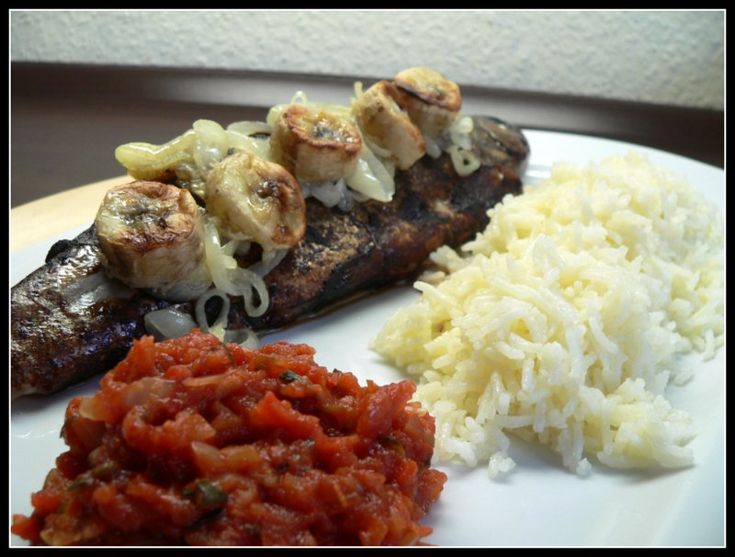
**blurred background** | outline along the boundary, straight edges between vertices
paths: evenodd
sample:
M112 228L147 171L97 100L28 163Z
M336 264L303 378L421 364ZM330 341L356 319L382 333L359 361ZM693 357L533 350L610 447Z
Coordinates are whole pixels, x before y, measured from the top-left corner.
M603 136L649 145L722 166L724 158L724 11L482 11L179 11L11 11L11 202L12 206L55 192L124 173L111 154L117 144L135 140L162 142L184 131L195 118L210 118L226 122L264 117L268 105L287 101L298 88L318 100L347 102L355 78L370 82L416 65L433 67L461 85L465 100L464 111L494 115L524 127Z

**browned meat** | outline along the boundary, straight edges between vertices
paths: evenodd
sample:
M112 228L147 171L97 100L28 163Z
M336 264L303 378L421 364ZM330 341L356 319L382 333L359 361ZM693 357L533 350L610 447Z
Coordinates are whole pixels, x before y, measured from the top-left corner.
M484 165L465 179L455 173L448 155L435 160L425 156L407 171L396 172L396 195L391 203L365 202L347 213L325 207L311 199L307 201L307 229L305 237L266 278L272 303L264 316L254 319L246 317L241 301L233 302L229 317L231 328L247 325L261 331L281 327L354 295L414 276L432 251L443 244L457 245L470 239L487 224L487 211L509 193L518 193L521 188L520 174L529 152L527 142L520 131L494 118L475 118L474 149ZM53 246L44 265L11 289L11 381L13 398L34 393L50 393L109 369L125 355L133 340L144 334L143 316L149 311L172 305L118 284L110 291L108 282L100 286L96 279L103 270L93 226L72 241L62 241ZM191 313L193 304L185 303L175 307Z

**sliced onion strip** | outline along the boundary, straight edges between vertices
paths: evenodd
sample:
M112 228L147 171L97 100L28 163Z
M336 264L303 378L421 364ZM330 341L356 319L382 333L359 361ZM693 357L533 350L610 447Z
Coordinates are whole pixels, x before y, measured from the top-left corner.
M247 137L258 134L269 134L273 131L271 127L267 122L257 121L240 121L231 123L225 129Z
M190 315L178 311L172 308L166 308L147 313L144 317L144 323L147 332L155 337L157 341L168 339L178 338L195 328L197 324Z
M260 341L255 332L248 328L240 328L242 329L228 330L225 333L225 342L234 342L247 349L254 350L258 349L260 346Z
M205 230L205 248L207 263L215 287L226 294L233 296L243 296L246 314L251 317L259 317L267 311L270 301L267 287L261 276L252 270L238 267L233 257L225 254L220 242L219 233L215 224L212 219L206 219L204 224ZM257 293L261 303L256 305L254 301L253 289ZM266 269L267 263L263 263L261 270ZM228 243L228 252L230 247Z
M261 277L265 276L272 270L282 262L289 250L285 249L280 250L264 251L260 261L250 266L249 270Z
M450 156L454 167L457 174L464 177L470 175L481 166L481 162L475 154L456 145L452 145L448 150Z
M228 322L228 317L230 306L230 300L226 293L216 288L212 288L199 297L195 306L195 315L197 323L202 331L212 334L221 340L224 340L225 332ZM223 303L220 312L212 325L209 324L206 314L205 307L207 302L214 297L218 297L222 299Z
M369 198L384 202L390 202L395 192L395 183L393 177L385 166L372 152L364 143L355 171L349 176L345 180L349 187Z
M426 153L435 160L440 157L442 152L441 148L436 140L432 137L428 135L424 134L423 135L426 147Z

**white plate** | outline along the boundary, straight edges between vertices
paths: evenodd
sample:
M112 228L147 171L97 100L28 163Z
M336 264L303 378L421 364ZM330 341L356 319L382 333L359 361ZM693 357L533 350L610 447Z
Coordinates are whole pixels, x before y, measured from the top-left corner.
M483 468L470 470L457 466L437 465L450 476L442 494L424 522L435 528L427 542L440 545L477 546L534 546L663 545L724 546L724 350L714 360L704 363L695 355L690 362L698 368L694 381L682 388L670 387L668 396L675 406L691 412L700 432L692 444L696 462L693 468L670 472L619 472L595 464L589 477L580 478L564 470L557 455L541 447L514 440L510 452L518 467L503 481L489 481ZM404 379L400 373L384 363L366 347L392 313L417 295L408 287L391 289L264 339L268 341L279 339L309 343L317 349L317 361L328 367L354 372L363 382L368 378L383 383ZM11 513L31 513L30 493L39 490L56 456L66 449L59 435L67 402L74 396L96 390L96 379L51 397L16 401L12 406L11 427ZM724 207L724 171L672 154L609 140L530 130L526 131L532 150L526 181L533 182L547 175L554 160L584 163L634 148L647 154L652 161L685 175L691 184L720 207ZM51 241L11 254L11 284L15 282L42 263ZM11 535L12 545L23 545L23 540ZM69 231L69 238L80 230Z

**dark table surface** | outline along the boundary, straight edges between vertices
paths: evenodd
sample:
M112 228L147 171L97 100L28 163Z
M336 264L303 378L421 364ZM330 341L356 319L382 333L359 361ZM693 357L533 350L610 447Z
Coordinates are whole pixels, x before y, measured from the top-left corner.
M288 102L295 91L304 89L310 98L324 102L347 102L359 77L343 77L181 69L143 68L15 63L11 66L11 207L68 189L126 173L113 157L114 148L129 141L164 142L184 132L195 119L212 119L224 124L240 120L263 120L270 105ZM722 111L676 107L579 97L462 86L465 113L496 116L524 128L548 130L611 138L665 150L720 167L724 166L724 115ZM362 79L367 86L375 79Z

